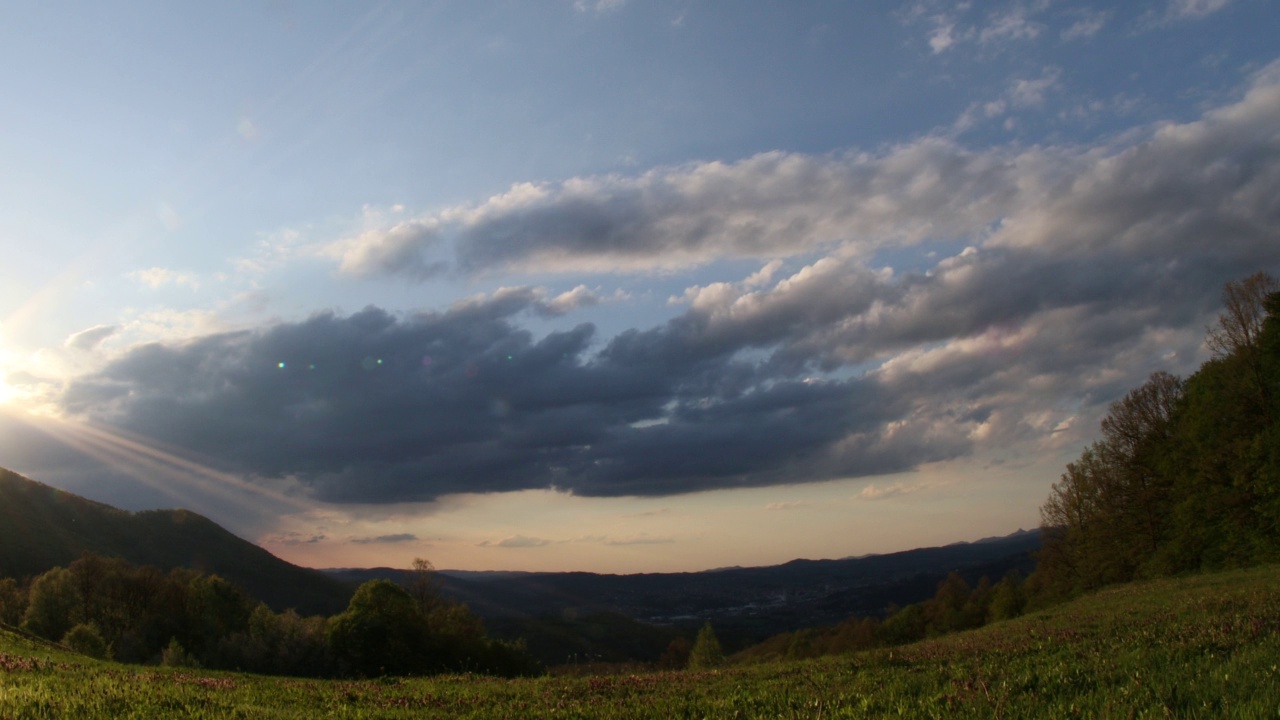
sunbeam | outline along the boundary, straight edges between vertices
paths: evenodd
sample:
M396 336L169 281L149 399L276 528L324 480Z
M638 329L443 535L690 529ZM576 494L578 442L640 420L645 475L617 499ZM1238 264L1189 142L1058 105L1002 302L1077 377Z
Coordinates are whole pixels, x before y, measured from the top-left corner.
M180 455L182 451L116 428L30 413L12 408L0 408L8 416L44 433L58 442L101 463L105 467L139 482L173 499L184 506L201 507L205 505L199 498L213 498L243 514L260 514L264 509L264 500L280 512L305 512L318 508L316 503L247 482L236 476Z

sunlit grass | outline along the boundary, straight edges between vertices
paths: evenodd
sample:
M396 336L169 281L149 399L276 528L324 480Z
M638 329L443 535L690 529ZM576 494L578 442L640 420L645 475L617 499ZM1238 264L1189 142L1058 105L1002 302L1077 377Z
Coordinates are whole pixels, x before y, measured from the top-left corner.
M904 647L808 661L699 672L670 672L600 677L505 680L468 676L405 680L319 681L115 665L83 659L10 635L0 636L0 717L403 718L691 718L714 717L849 718L1278 717L1280 703L1280 567L1124 586L1013 621Z

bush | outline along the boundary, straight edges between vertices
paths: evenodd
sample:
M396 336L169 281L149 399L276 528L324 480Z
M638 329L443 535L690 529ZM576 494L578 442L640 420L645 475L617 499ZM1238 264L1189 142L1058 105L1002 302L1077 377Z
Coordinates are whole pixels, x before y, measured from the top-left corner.
M63 645L76 652L97 659L109 659L110 649L104 640L97 626L91 623L82 623L75 626L64 635L61 641Z

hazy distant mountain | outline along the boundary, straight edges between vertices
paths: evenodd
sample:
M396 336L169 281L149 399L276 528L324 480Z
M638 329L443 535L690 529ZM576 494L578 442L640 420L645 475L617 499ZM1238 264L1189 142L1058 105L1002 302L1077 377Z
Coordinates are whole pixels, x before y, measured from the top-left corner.
M285 562L261 548L234 535L203 516L184 510L159 510L131 513L47 486L0 468L0 577L23 577L39 574L57 566L65 566L84 553L121 557L135 564L153 565L165 569L185 567L221 576L237 584L278 611L292 607L304 614L335 613L345 608L353 586L325 574Z
M598 614L616 614L654 625L695 628L710 619L723 639L751 642L781 632L817 625L837 623L853 615L881 615L890 604L906 605L932 597L939 581L954 570L974 584L983 574L995 582L1012 569L1027 573L1035 566L1030 553L1040 546L1040 530L1021 530L1006 537L886 554L836 560L795 560L778 566L718 569L700 572L617 575L576 572L552 573L475 572L439 571L438 580L442 594L467 603L496 630L516 635L531 620L542 618L589 617ZM334 576L356 583L382 577L406 583L409 571L388 568L328 570Z

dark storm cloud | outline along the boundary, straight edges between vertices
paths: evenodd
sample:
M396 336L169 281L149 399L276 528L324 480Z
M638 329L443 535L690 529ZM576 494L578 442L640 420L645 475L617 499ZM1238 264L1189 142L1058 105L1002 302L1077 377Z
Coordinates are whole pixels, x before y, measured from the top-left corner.
M449 312L396 318L374 307L346 318L326 314L261 331L208 336L180 346L147 345L133 350L97 374L73 382L62 399L67 411L194 452L247 476L295 479L328 500L358 502L429 500L444 494L555 487L587 495L650 495L817 479L905 468L937 453L910 444L879 444L860 454L839 450L851 438L870 438L905 409L868 380L806 382L762 374L759 367L735 359L736 346L703 342L679 320L646 332L623 333L594 356L586 352L595 330L587 324L536 339L512 321L519 312L538 310L534 293L512 290L454 306Z

